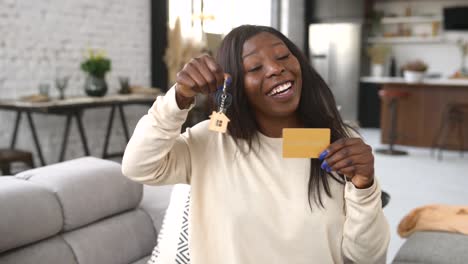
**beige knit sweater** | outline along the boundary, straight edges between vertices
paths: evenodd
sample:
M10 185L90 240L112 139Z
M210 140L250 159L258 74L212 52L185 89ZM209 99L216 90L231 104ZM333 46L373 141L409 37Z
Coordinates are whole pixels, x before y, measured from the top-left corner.
M246 154L239 150L231 136L208 131L208 122L202 122L180 135L181 127L187 116L188 110L179 110L175 98L175 91L172 87L165 96L159 96L147 115L141 118L126 149L122 164L123 173L134 181L154 185L185 183L191 184L190 228L190 256L192 264L279 264L340 263L351 261L357 263L384 263L390 237L389 228L381 208L380 189L377 183L367 189L356 189L350 181L344 185L330 179L332 199L323 194L325 210L314 205L312 212L308 203L308 183L310 164L309 159L283 159L282 154L282 138L268 138L259 133L259 143L254 150Z

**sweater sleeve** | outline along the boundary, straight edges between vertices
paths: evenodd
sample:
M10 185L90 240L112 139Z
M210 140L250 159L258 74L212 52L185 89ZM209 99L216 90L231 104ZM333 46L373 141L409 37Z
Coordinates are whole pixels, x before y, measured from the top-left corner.
M342 249L345 259L354 263L385 263L387 250L390 239L390 232L388 223L383 213L381 201L381 190L375 178L373 185L366 189L358 189L350 182L346 182L345 189L345 203L346 217L344 225Z
M191 167L189 149L186 137L180 135L181 128L187 117L189 109L179 109L175 97L175 90L173 86L164 96L159 96L146 115L140 119L128 144L125 150L122 162L122 171L124 175L137 182L153 185L165 185L181 183L189 184Z

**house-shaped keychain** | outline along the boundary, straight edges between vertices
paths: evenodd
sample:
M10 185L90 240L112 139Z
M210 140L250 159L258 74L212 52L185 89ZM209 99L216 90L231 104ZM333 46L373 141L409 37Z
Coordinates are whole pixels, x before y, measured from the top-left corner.
M224 133L226 132L227 128L227 126L230 120L223 112L219 112L213 111L211 115L210 116L210 122L209 129L213 131Z

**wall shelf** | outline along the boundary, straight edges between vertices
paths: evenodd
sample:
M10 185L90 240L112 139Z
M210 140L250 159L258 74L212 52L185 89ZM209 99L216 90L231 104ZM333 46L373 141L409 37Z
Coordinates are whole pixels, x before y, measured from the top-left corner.
M381 23L384 24L389 24L410 23L427 23L438 22L442 22L442 17L440 16L406 16L408 17L403 16L401 17L386 17L382 18Z
M441 37L370 37L372 38L368 38L368 43L375 44L411 44L424 43L431 44L444 43L444 39Z
M386 35L389 34L388 37L377 37L368 39L368 43L403 44L431 44L442 43L445 41L441 36L440 27L443 20L442 16L432 15L423 15L419 16L406 16L384 17L381 20L381 24L384 28L382 30Z

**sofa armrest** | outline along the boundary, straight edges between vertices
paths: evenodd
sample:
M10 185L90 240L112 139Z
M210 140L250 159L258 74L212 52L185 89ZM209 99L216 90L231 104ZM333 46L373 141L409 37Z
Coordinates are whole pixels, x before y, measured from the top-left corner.
M144 185L143 192L143 198L140 204L140 208L150 215L154 225L155 229L158 234L161 227L165 213L170 201L170 198L173 187L173 185L159 186L154 186Z
M441 263L462 264L467 263L468 255L468 235L459 234L455 233L423 231L425 232L417 232L411 235L399 250L395 258L392 263L395 264L416 264L420 263L423 264Z

